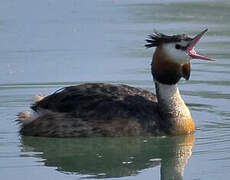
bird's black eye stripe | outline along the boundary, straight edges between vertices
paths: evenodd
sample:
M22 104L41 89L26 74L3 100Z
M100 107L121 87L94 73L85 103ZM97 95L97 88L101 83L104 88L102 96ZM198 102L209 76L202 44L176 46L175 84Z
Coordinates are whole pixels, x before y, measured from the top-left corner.
M175 47L176 49L185 50L187 49L187 46L184 46L186 47L179 45L181 44L176 44Z
M175 46L176 49L181 49L181 45L177 44Z

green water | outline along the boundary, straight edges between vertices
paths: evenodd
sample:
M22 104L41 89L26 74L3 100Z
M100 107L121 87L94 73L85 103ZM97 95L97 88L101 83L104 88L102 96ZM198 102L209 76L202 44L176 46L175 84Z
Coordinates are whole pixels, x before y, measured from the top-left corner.
M15 179L21 180L60 179L94 179L98 178L123 179L156 179L213 180L228 179L230 172L230 112L229 108L230 90L230 65L229 61L230 37L230 2L226 0L212 1L159 0L153 1L147 0L139 1L99 0L89 1L71 0L67 1L59 0L43 0L37 1L33 0L9 1L0 1L0 72L0 179L8 180ZM192 60L192 73L189 81L180 81L179 86L184 99L189 106L196 124L196 133L192 136L168 137L130 137L108 138L74 138L66 139L22 137L18 134L19 125L14 121L18 112L28 110L36 94L47 95L62 87L87 82L121 83L143 88L155 92L150 71L151 58L153 50L144 49L144 40L154 29L169 34L188 33L192 36L206 28L210 28L208 32L198 45L199 52L217 60L213 62L206 62L198 60Z

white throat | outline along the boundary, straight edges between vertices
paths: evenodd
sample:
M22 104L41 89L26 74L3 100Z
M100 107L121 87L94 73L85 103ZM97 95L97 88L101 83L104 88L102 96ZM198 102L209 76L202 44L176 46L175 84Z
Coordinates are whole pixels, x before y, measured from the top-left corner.
M156 86L156 92L158 100L158 107L163 120L161 123L166 129L170 129L174 130L176 125L177 126L183 126L185 122L189 119L192 119L191 116L190 112L188 108L181 97L179 90L176 84L174 85L168 85L160 83L156 81L155 80Z

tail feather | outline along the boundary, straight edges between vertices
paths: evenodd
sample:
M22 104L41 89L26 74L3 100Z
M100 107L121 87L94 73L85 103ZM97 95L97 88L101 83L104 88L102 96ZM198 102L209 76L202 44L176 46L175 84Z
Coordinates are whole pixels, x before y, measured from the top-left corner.
M31 122L31 114L28 112L20 112L17 116L20 123L25 124L29 124L27 123Z

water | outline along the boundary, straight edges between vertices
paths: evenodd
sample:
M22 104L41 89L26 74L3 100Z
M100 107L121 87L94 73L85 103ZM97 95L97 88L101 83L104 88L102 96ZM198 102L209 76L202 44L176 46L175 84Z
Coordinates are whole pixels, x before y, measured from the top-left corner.
M228 0L210 1L157 0L153 2L149 0L139 1L98 0L90 1L71 0L67 1L41 0L42 1L20 0L0 1L1 8L0 14L0 144L0 179L10 180L15 179L83 179L107 178L132 179L171 179L198 180L208 179L212 180L229 178L230 172L230 116L229 103L230 95L229 50L230 46L229 13L230 4ZM180 33L187 33L194 35L207 27L209 31L197 47L201 53L216 59L216 62L208 62L193 60L191 78L186 83L183 79L180 83L181 92L192 113L197 129L194 135L177 137L130 137L108 138L72 138L66 139L22 137L18 134L19 125L14 122L17 112L29 110L29 106L33 101L34 95L39 94L47 95L62 87L85 82L95 82L122 83L154 91L150 69L152 50L146 50L143 46L145 37L155 29L169 34Z

